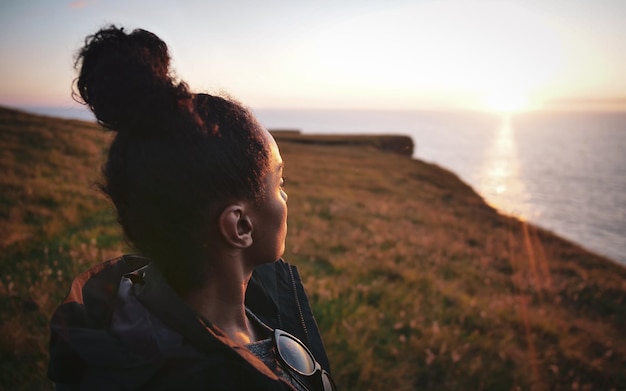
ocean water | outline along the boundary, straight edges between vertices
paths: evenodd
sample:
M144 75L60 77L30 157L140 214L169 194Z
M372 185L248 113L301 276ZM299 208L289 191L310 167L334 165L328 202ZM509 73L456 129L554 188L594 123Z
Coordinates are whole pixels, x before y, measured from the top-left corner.
M537 112L507 117L475 112L415 111L273 110L255 110L256 115L264 126L271 129L297 129L304 133L343 134L399 134L411 136L416 146L413 157L437 164L452 171L469 184L489 203L503 212L523 218L578 243L584 247L626 265L626 113ZM26 111L62 117L93 120L93 116L86 110L74 106L62 109L26 107Z
M606 256L626 265L626 113L594 113L540 112L521 114L509 117L473 112L410 112L319 110L256 110L256 115L268 129L298 129L305 133L338 133L351 134L386 133L411 135L416 145L414 157L440 165L452 171L469 184L492 205L504 212L525 219L578 243L587 249Z

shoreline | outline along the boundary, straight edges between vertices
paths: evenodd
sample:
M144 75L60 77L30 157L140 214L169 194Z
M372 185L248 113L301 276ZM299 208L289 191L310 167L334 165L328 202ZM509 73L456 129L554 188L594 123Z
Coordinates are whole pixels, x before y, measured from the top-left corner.
M329 134L303 133L298 129L282 129L269 129L276 139L281 141L299 143L307 145L350 146L363 146L373 148L383 152L393 153L430 164L436 165L456 176L461 181L468 185L489 206L497 210L500 214L530 223L540 229L559 237L588 252L612 262L626 268L626 263L607 255L587 247L585 244L552 229L544 227L531 219L526 219L497 206L489 200L470 184L465 181L455 172L437 163L427 161L414 156L418 145L410 135L354 134Z
M590 248L583 242L575 237L576 235L560 232L558 228L546 227L532 218L521 217L499 206L492 202L467 180L462 178L458 173L444 165L424 159L416 154L419 144L410 134L404 134L400 132L396 134L357 133L324 133L304 132L298 128L269 128L271 132L284 140L309 144L368 146L377 149L411 157L416 160L420 160L437 165L451 172L474 189L476 193L482 197L485 203L496 209L503 214L528 221L544 230L551 232L590 252L607 259L621 266L626 267L626 258L622 260L614 258L598 249ZM80 104L70 107L37 107L9 108L23 113L46 117L53 119L66 119L72 121L80 121L95 124L92 114ZM468 111L480 116L494 117L496 114ZM571 114L582 115L587 112L573 111ZM58 116L59 113L65 113L71 117ZM312 109L307 111L317 112L325 110ZM362 110L347 110L353 112L359 112ZM398 112L411 112L406 109ZM458 113L458 111L451 110L450 113ZM303 111L294 108L295 112ZM338 109L339 113L346 110ZM424 112L433 112L431 109Z

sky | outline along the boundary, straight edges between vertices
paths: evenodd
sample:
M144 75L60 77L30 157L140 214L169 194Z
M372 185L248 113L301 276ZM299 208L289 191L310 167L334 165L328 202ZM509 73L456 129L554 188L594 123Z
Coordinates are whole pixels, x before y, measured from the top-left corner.
M169 45L176 74L196 91L226 92L252 108L322 108L411 110L441 108L507 111L546 108L626 108L626 1L620 0L336 0L332 1L254 0L209 1L205 0L27 0L3 0L0 6L0 105L16 107L41 106L69 107L79 105L70 98L74 57L86 36L111 23L131 29L141 28L154 32Z

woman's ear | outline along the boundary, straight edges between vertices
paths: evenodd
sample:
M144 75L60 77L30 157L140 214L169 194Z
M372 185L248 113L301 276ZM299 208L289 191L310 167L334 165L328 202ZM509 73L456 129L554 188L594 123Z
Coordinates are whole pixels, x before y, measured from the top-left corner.
M227 243L236 248L246 248L251 246L253 242L252 236L253 224L246 212L246 205L237 203L227 206L222 212L219 217L218 223L220 232Z

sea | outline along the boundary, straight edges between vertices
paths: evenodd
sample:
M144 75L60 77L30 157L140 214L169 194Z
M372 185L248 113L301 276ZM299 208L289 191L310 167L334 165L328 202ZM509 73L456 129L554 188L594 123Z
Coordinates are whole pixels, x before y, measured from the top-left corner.
M298 130L306 134L388 134L409 135L415 143L413 157L439 165L453 172L470 185L490 204L502 212L524 219L577 243L587 249L626 265L626 112L590 112L540 111L510 115L500 115L480 112L460 111L408 111L285 109L255 109L255 115L267 129ZM80 109L25 108L32 112L63 117L94 120L90 114Z

